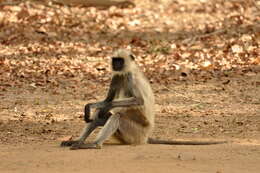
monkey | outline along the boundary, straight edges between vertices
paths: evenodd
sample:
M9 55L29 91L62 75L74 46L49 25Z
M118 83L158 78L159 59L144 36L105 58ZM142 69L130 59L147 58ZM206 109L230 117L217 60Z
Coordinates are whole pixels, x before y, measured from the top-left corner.
M86 125L78 139L65 141L61 142L61 146L70 146L71 150L80 149L101 149L105 140L112 136L116 137L121 143L126 144L138 145L141 144L158 144L181 145L205 145L226 143L226 141L169 141L150 138L150 136L154 127L155 115L155 98L149 81L141 71L135 62L135 58L130 51L123 49L118 49L111 58L111 63L112 77L107 96L104 100L96 103L90 103L85 106L85 113L84 117ZM93 143L84 143L87 137L99 126L103 126ZM95 110L93 119L90 119L90 110L94 108Z

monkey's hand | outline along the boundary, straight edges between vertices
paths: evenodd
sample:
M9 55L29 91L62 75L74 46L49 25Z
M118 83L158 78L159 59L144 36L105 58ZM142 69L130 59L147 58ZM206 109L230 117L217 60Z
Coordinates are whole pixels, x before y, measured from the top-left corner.
M87 104L85 107L84 114L84 121L87 123L91 122L94 120L90 119L90 108L91 104Z

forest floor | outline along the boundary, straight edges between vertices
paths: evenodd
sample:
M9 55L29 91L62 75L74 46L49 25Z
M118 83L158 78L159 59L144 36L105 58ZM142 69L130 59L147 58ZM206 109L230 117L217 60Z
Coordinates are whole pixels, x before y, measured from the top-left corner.
M112 7L106 10L99 10L95 8L71 7L62 7L57 5L45 6L32 3L0 7L0 103L0 173L58 172L98 172L141 172L154 173L158 172L199 173L257 173L260 169L260 50L260 15L254 2L210 0L196 1L185 1L179 0L172 2L163 1L158 5L158 1L146 1L134 8L124 9ZM156 112L155 129L151 137L170 140L228 140L227 144L199 146L181 145L143 145L137 146L119 145L110 139L101 150L71 150L59 147L60 141L78 136L84 126L83 117L83 107L87 103L103 99L106 94L110 78L107 58L116 48L131 48L137 56L137 62L151 82L156 100ZM93 140L99 129L88 140Z

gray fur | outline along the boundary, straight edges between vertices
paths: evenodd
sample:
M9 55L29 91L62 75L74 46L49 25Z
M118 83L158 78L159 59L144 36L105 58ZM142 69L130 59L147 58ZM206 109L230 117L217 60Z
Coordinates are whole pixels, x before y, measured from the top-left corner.
M184 145L203 145L223 143L223 141L217 142L178 141L170 141L158 140L149 138L154 127L154 110L155 104L153 92L149 82L144 75L135 64L134 59L129 51L123 50L117 50L113 57L120 57L124 59L125 65L123 69L119 71L112 71L112 79L107 97L103 101L95 103L87 104L85 108L85 120L87 124L79 138L74 141L63 141L60 146L71 146L71 149L101 149L104 141L113 135L115 137L123 143L128 144L135 144L135 145L148 143L155 144ZM84 142L94 129L99 126L104 126L101 130L93 143L89 144L84 144ZM89 114L91 108L97 108L92 121Z

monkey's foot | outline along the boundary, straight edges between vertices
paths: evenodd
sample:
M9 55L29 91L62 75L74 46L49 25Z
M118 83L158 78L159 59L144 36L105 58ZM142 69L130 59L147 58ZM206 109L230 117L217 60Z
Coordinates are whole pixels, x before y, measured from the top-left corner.
M88 144L80 143L77 143L73 144L70 148L71 150L84 149L101 149L102 147L103 146L98 144L92 143Z
M62 141L60 145L62 147L67 147L72 146L76 144L80 144L82 142L79 141L70 140L66 141Z

